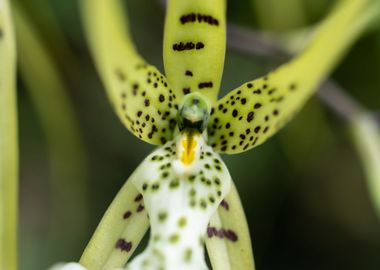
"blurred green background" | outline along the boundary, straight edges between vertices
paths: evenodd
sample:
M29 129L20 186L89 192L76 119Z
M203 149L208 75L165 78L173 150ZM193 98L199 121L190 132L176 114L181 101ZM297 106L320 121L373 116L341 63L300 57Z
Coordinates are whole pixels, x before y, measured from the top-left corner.
M24 69L19 77L18 97L21 169L20 190L21 220L19 230L20 269L45 269L55 262L77 260L106 209L121 186L136 167L153 148L134 137L123 126L111 109L99 78L94 69L83 34L78 8L78 1L72 0L59 1L47 0L18 1L19 10L23 10L54 64L54 69L46 67L27 39L18 48L29 48L33 57L24 57L21 52L19 60ZM258 148L240 155L223 157L239 190L250 227L257 269L261 270L282 269L346 269L380 269L380 223L369 198L364 175L350 138L347 125L329 110L316 98L312 98L298 116L277 135ZM312 24L322 19L335 1L323 0L241 0L228 2L228 20L238 25L277 32L283 32ZM365 35L352 49L332 76L348 93L370 110L380 110L380 31L374 31ZM162 45L164 10L157 0L128 0L129 18L137 48L146 59L163 71L162 56ZM251 56L228 49L222 85L221 95L243 83L265 73L278 64L278 60ZM57 71L63 79L65 97L55 96L53 88L37 86ZM62 126L65 118L58 109L63 101L76 124ZM31 77L27 81L28 70L33 74L45 69L46 78ZM30 82L37 84L31 91ZM41 99L48 103L41 106Z

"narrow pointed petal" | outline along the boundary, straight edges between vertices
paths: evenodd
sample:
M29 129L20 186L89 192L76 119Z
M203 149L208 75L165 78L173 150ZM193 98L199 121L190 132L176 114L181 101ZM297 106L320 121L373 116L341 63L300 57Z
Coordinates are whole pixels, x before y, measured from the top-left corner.
M123 267L136 248L149 227L149 221L141 195L132 183L136 175L133 174L119 192L107 210L85 250L80 260L80 264L87 268L92 270L113 269Z
M232 154L242 152L261 144L274 134L291 119L302 107L318 86L337 64L347 50L363 31L376 14L373 9L375 3L371 0L363 0L361 1L342 1L318 28L310 42L303 52L293 60L265 76L242 85L225 96L214 106L209 127L210 143L217 151Z
M174 0L169 0L167 6L167 11L164 35L164 62L166 74L177 96L181 96L191 92L199 92L203 94L213 103L216 101L217 95L220 87L220 83L223 70L226 43L225 16L225 0L194 0L190 1Z
M206 241L206 246L213 269L214 270L223 270L246 269L254 270L255 268L251 241L248 226L242 205L237 191L235 186L231 184L231 189L228 195L221 203L217 211L212 218L208 227Z
M17 194L18 186L18 160L17 109L16 86L16 55L15 40L11 14L10 4L8 0L0 0L0 269L17 270L17 236L18 198Z
M82 0L81 5L84 24L87 37L97 69L105 86L109 98L117 114L125 126L137 137L151 144L162 144L171 139L175 123L175 118L178 107L176 95L171 90L165 77L154 67L148 64L137 53L132 42L127 20L124 14L124 8L119 0Z
M215 212L219 204L229 191L231 181L230 176L226 167L218 155L209 146L205 144L202 136L196 135L189 141L186 137L180 136L178 140L169 143L152 153L136 171L136 176L133 182L142 194L150 217L151 233L149 244L145 251L134 259L125 269L138 270L142 269L151 270L161 269L170 270L198 270L207 269L204 253L204 242L207 226L211 217Z

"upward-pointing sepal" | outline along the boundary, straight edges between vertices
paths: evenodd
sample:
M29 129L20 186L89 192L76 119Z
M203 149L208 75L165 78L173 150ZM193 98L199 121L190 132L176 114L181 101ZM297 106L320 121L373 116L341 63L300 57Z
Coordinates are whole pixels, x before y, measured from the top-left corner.
M168 1L164 35L164 62L166 74L177 96L182 96L192 92L198 92L204 94L212 104L216 101L220 86L223 69L226 45L225 6L225 0L196 0L186 1L170 0Z

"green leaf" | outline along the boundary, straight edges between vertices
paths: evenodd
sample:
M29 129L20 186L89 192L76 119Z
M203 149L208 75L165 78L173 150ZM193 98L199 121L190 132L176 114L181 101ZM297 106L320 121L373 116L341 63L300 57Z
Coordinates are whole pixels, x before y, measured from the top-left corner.
M244 84L229 93L215 104L210 121L209 127L210 143L217 151L232 154L243 152L263 143L289 121L302 107L318 86L334 68L345 53L379 11L373 9L375 3L370 0L356 1L349 1L343 0L317 29L311 41L301 54L288 63L261 78Z
M255 269L254 261L251 242L248 225L246 219L242 205L237 191L235 185L232 185L229 193L225 199L222 202L217 211L212 218L209 225L207 233L206 244L207 249L213 269L216 270Z
M0 269L17 270L17 227L18 205L17 201L18 177L18 147L17 124L16 93L16 56L15 41L11 16L10 8L8 0L2 0L0 3Z
M120 0L83 0L81 3L84 26L87 37L97 69L105 86L109 98L118 116L125 126L136 136L142 140L154 144L163 144L172 138L178 106L176 95L170 87L165 77L154 67L147 64L143 58L139 56L134 47L128 28L128 23Z
M132 183L135 176L133 173L121 189L107 210L90 241L85 250L79 262L88 269L95 270L110 270L124 266L130 256L131 256L149 227L149 221L144 206L141 195Z
M181 96L190 92L199 92L203 94L213 103L215 102L219 91L224 62L226 42L225 9L225 0L194 0L190 1L168 0L164 37L164 62L166 74L177 96Z

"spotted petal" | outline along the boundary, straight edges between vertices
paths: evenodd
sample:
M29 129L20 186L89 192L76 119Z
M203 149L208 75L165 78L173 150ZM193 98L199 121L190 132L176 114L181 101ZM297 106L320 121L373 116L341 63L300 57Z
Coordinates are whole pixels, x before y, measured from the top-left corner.
M342 1L319 27L315 33L310 43L300 55L288 63L280 67L276 70L261 78L244 84L232 91L220 100L213 108L209 126L210 143L217 151L232 154L242 152L261 144L274 134L298 112L322 81L338 63L344 53L363 31L376 14L373 10L376 1L368 0L362 1Z
M221 203L217 211L212 218L208 227L207 232L206 243L207 249L212 266L214 270L223 270L246 269L254 270L255 268L251 243L248 226L240 199L236 188L233 184L229 193Z
M117 114L125 126L137 137L152 144L162 144L171 139L173 130L175 126L175 118L178 106L176 96L170 88L166 79L155 67L148 65L142 57L138 55L131 40L126 18L123 13L124 9L120 0L81 0L85 30L98 71L105 86L109 98Z
M191 140L190 161L186 156L189 150L186 136L179 135L177 141L170 142L161 147L150 155L137 170L133 182L144 197L145 205L149 214L151 227L151 234L149 244L145 251L134 259L126 268L131 270L144 269L186 270L195 269L199 270L207 269L203 252L204 240L208 223L218 206L229 190L231 180L227 168L219 157L210 146L206 145L201 135L195 135Z
M132 183L133 179L137 175L133 174L119 192L106 212L85 250L80 260L80 264L88 269L94 270L113 269L123 267L136 248L149 227L149 222L141 195Z
M190 1L176 0L169 0L167 6L167 11L164 35L164 62L166 74L177 96L181 96L191 92L200 92L206 96L211 103L215 102L218 94L223 69L226 43L225 16L225 0L194 0Z

